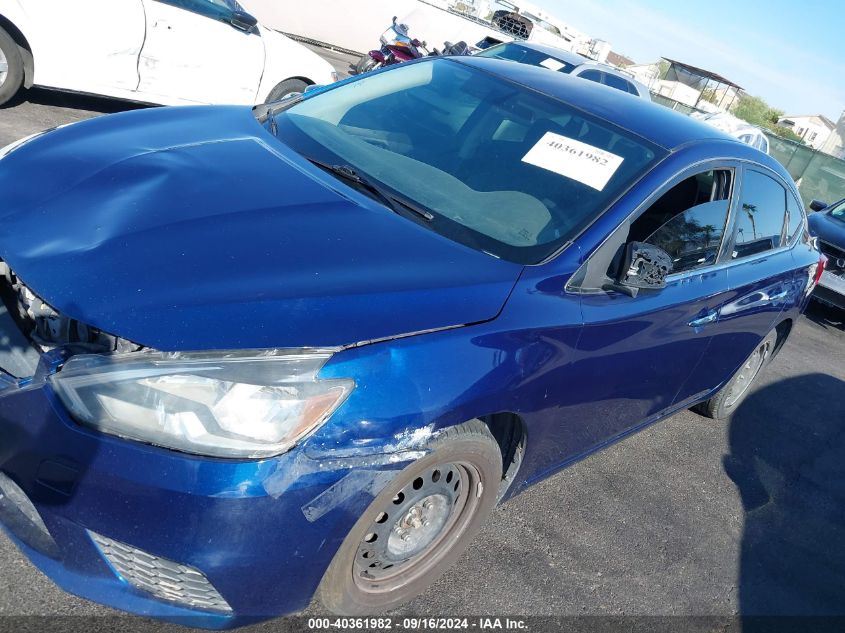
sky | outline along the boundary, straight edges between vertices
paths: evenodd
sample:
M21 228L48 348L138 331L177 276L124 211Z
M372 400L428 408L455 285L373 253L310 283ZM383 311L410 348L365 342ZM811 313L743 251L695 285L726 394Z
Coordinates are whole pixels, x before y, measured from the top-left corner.
M709 70L725 77L789 115L823 114L835 122L845 108L845 58L841 44L845 25L845 2L837 0L567 0L532 0L538 5L573 28L612 43L612 49L642 64L667 57Z

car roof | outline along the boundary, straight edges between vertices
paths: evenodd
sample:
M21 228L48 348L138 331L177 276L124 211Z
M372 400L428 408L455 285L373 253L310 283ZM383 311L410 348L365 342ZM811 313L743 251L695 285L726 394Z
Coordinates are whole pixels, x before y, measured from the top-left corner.
M654 103L619 90L557 72L550 72L545 68L496 59L470 56L443 58L491 73L564 102L625 129L668 150L672 150L689 143L711 140L740 144L736 139L705 123L692 119L665 106Z

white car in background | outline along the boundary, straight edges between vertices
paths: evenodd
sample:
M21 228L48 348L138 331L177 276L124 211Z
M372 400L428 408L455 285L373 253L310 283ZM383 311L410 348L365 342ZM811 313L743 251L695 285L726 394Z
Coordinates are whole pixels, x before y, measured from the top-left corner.
M694 112L690 117L704 122L738 139L743 142L756 148L767 154L769 153L769 141L762 129L747 122L727 112L717 111L719 112Z
M0 104L7 102L23 87L37 86L163 105L204 104L255 104L276 100L314 84L330 84L338 78L332 66L309 49L277 32L263 27L234 0L0 0Z

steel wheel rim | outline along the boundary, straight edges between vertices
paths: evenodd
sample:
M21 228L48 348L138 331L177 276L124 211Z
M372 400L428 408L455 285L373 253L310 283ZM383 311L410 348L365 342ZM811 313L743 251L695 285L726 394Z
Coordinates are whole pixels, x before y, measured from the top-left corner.
M4 84L7 78L8 74L8 60L6 56L4 51L0 47L0 87Z
M365 593L378 594L393 591L420 578L449 552L452 545L466 529L480 502L478 495L470 493L482 482L478 469L469 463L460 462L433 465L404 484L394 497L375 509L372 521L359 544L353 564L353 576L356 586ZM402 539L403 531L407 539Z
M757 348L746 361L742 368L739 371L737 378L731 386L725 403L728 408L734 406L745 393L753 382L760 370L768 354L770 344L766 343Z

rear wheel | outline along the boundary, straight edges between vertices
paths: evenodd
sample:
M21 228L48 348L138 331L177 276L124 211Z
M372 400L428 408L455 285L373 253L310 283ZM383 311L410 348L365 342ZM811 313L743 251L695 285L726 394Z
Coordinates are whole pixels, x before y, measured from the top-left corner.
M697 411L706 416L716 419L726 419L748 395L750 388L771 358L777 342L777 332L773 329L754 350L727 384L710 399L696 407Z
M293 94L303 93L309 84L303 80L297 79L287 79L287 80L280 82L270 93L266 101L268 103L278 101Z
M332 562L322 581L319 592L320 600L329 610L342 615L365 615L398 606L419 594L451 566L464 551L494 509L502 474L501 452L491 433L481 421L475 420L444 432L431 443L429 454L406 468L378 495L351 530Z
M18 46L6 31L0 28L0 105L9 101L18 91L23 83L24 75L23 60Z

